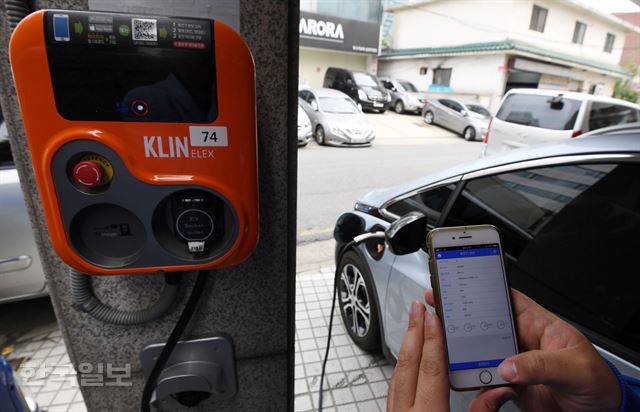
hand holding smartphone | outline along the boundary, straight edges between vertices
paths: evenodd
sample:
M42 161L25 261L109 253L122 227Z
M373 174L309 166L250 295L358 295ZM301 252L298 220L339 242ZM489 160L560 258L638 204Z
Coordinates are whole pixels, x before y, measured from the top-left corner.
M505 359L518 353L516 331L499 234L496 228L490 225L440 228L431 230L426 238L430 259L429 263L436 308L444 329L450 385L455 390L468 390L509 384L497 373L497 366Z

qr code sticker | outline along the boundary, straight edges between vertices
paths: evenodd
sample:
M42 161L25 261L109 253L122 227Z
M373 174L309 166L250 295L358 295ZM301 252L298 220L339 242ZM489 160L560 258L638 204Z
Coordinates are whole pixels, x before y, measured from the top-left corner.
M133 40L140 41L157 41L157 21L153 19L144 19L135 18L132 19L133 35Z

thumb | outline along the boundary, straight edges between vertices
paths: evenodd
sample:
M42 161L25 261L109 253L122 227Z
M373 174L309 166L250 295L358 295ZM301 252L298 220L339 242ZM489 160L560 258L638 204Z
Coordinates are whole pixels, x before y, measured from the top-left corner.
M569 350L548 351L538 350L534 350L511 357L505 360L499 365L498 371L502 378L508 382L518 384L532 385L536 384L559 385L567 385L571 386L581 381L583 372L580 367L576 367L576 356Z

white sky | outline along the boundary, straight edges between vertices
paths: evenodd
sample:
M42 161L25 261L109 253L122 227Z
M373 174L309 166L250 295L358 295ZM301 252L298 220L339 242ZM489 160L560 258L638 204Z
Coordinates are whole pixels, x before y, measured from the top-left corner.
M630 0L576 0L582 3L586 4L593 8L601 11L606 13L625 12L640 12L640 5L635 3Z

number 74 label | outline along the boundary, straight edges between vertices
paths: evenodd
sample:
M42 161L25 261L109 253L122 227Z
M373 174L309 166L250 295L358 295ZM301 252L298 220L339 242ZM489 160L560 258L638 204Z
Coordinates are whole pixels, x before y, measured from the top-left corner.
M227 127L193 126L189 126L190 136L190 146L195 147L228 147Z

